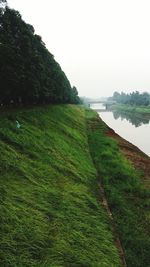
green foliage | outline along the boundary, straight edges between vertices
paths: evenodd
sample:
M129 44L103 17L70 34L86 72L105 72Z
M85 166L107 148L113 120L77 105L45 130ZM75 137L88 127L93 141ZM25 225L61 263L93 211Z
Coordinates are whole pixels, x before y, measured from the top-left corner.
M114 92L113 97L109 98L112 100L114 100L118 103L133 105L138 106L148 106L150 103L150 94L146 92L140 94L138 91L136 91L129 94L125 94L124 92L121 92L121 94L117 92Z
M138 267L149 266L150 260L149 247L150 249L150 229L149 225L150 219L150 191L144 184L139 174L123 156L119 151L117 143L114 139L106 136L105 131L106 126L102 127L102 123L92 112L88 111L87 112L89 142L92 157L105 190L106 195L109 203L121 242L125 251L125 254L128 267Z
M134 106L126 104L116 104L112 106L113 111L114 110L123 111L129 114L131 114L132 117L134 113L135 114L140 116L140 114L144 114L147 115L145 114L149 115L150 113L150 106ZM149 119L149 116L148 117Z
M64 103L78 103L79 101L78 93L74 91L74 87L72 89L69 81L59 65L54 59L53 55L47 50L40 36L34 34L34 28L30 25L25 23L21 18L21 16L18 11L13 10L6 7L5 11L0 13L0 85L1 83L0 92L0 103L4 105L13 104L17 105L20 104Z
M80 266L85 267L117 267L121 266L117 250L114 244L111 225L108 217L104 209L100 204L100 198L97 187L97 178L96 171L93 165L89 150L86 125L85 120L84 109L77 106L69 105L50 105L52 106L39 107L3 112L0 116L0 190L0 254L1 266L6 267L30 267L37 266L41 267ZM17 129L16 124L16 120L20 123L21 127Z

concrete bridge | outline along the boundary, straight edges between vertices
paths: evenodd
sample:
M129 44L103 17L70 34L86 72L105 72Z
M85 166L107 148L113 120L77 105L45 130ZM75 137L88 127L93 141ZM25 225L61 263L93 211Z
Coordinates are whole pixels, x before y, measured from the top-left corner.
M111 109L107 108L109 109L104 108L106 109L92 109L95 110L97 112L111 112Z
M108 110L109 110L112 105L116 103L116 101L109 101L105 100L107 101L99 100L90 100L86 103L88 103L89 107L93 104L103 104L104 107L105 105L105 110L102 111ZM101 109L96 109L97 111L101 111L103 110Z

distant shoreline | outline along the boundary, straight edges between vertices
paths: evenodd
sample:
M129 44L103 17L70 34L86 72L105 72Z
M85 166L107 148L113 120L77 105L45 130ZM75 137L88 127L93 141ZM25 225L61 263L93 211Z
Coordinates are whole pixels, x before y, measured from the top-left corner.
M127 112L139 113L144 114L149 114L150 116L150 106L133 106L125 104L116 104L111 107L113 111L114 110L119 110Z

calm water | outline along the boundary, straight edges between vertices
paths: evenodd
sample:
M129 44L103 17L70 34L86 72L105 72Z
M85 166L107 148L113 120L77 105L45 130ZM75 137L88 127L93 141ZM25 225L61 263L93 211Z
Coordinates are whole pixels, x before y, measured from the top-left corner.
M100 104L92 104L91 107L93 109L99 110L98 112L103 121L117 133L124 138L141 149L143 152L150 156L150 115L143 115L141 114L135 115L132 113L127 113L115 111L105 111L105 107Z

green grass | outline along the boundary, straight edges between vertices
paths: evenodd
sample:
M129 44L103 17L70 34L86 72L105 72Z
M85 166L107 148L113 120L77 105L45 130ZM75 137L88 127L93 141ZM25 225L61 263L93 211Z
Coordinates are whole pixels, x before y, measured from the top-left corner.
M115 104L117 105L113 105L112 108L113 109L115 109L128 112L137 113L146 114L150 114L150 106L138 106L123 104Z
M104 123L97 118L96 114L91 111L87 110L86 114L87 120L89 141L90 151L101 181L104 187L108 202L113 214L113 216L120 239L125 252L126 259L128 267L146 267L150 266L150 194L150 190L146 188L140 175L123 156L120 152L116 141L112 138L106 136L105 131L107 127Z
M85 116L83 108L71 105L55 105L57 106L38 107L27 109L20 109L1 112L0 117L0 218L0 266L5 267L59 267L63 266L68 267L72 266L93 267L117 267L121 266L118 252L114 244L112 229L108 216L100 203L100 198L97 183L97 173L92 161L89 149ZM16 129L15 119L19 121L21 125L21 129ZM117 197L122 199L120 193Z

